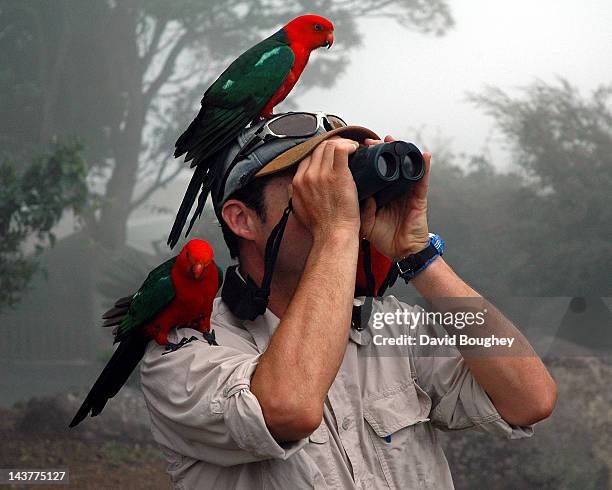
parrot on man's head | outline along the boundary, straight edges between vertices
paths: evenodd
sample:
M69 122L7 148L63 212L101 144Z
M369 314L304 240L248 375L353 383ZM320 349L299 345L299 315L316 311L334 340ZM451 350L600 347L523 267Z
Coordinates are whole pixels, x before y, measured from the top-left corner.
M142 285L135 294L119 299L113 308L103 315L105 327L116 326L114 333L114 343L120 342L118 347L98 378L69 426L75 427L91 412L91 416L96 416L101 412L108 400L116 395L144 355L148 342L153 338L158 344L174 347L168 340L168 333L172 328L189 326L206 334L210 331L210 319L214 298L222 283L222 272L213 260L214 254L211 246L206 241L195 239L188 242L178 255L166 261L151 271Z
M200 193L197 207L192 217L187 233L191 230L196 218L200 216L210 189L214 170L210 168L209 158L232 140L244 128L255 119L268 118L272 115L274 106L284 100L299 78L313 50L322 47L330 48L334 40L332 23L323 17L315 15L304 15L295 18L275 33L240 55L215 81L206 91L202 99L200 112L176 142L175 157L186 154L185 161L192 161L191 167L196 167L168 238L168 243L172 248L178 241L196 197Z

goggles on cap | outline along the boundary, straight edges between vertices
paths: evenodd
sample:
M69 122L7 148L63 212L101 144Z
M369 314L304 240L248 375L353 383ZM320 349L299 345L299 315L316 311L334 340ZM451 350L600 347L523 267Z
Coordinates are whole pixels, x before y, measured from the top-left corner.
M338 116L321 112L291 112L274 117L268 120L245 144L233 160L237 161L246 155L267 142L274 139L305 137L313 136L321 129L328 131L341 127L348 126L346 122Z
M229 164L222 179L220 189L225 189L227 180L232 170L243 158L268 142L278 139L293 138L307 138L315 135L321 130L328 131L347 126L346 122L338 116L321 112L289 112L271 118L264 123L246 142Z

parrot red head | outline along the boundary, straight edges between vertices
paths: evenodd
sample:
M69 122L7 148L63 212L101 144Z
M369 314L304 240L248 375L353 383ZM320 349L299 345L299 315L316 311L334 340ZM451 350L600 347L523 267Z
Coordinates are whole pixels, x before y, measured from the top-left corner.
M213 250L209 243L203 240L197 239L192 239L182 249L177 258L177 265L179 270L186 275L196 280L200 279L208 266L212 264L214 256Z
M334 28L332 23L324 17L313 15L304 15L295 18L286 25L284 29L287 33L290 43L294 42L298 43L311 50L321 47L325 47L330 48L334 41L333 32Z

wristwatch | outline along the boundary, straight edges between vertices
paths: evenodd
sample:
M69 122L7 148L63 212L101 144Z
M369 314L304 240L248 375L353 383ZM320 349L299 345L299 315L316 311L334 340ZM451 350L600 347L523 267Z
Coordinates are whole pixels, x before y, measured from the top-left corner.
M407 283L417 274L426 268L439 256L443 255L444 248L445 244L441 237L437 234L429 233L429 243L425 248L418 252L409 255L397 261L396 265L399 271L399 275Z

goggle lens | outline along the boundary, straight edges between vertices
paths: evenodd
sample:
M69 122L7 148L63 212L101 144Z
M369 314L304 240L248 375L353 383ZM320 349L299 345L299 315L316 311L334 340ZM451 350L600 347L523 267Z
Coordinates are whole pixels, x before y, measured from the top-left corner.
M289 114L273 121L268 125L269 129L278 135L282 135L290 137L298 137L310 135L315 133L317 129L317 116L312 114L299 113L301 114Z

